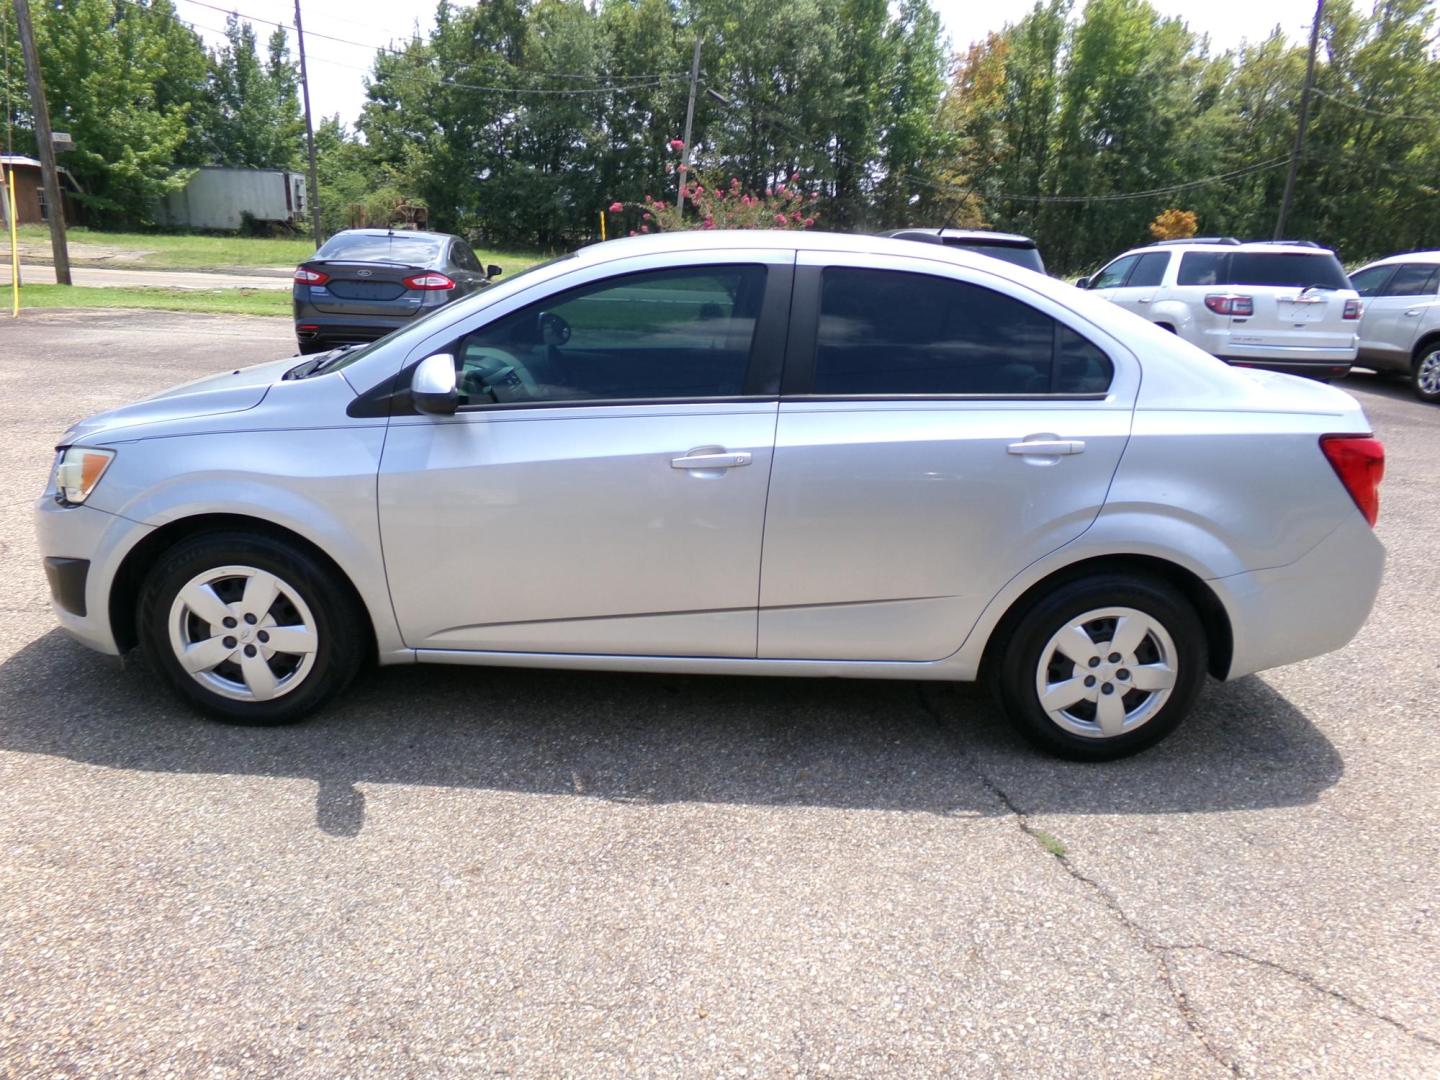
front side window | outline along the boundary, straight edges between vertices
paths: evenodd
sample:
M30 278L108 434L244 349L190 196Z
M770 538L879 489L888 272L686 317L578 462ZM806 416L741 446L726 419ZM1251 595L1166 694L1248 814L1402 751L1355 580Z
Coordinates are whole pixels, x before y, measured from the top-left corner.
M1113 370L1109 358L1093 344L1026 303L984 287L928 275L869 269L829 268L823 273L813 392L820 395L902 396L907 395L1014 395L1102 393L1108 388Z
M1440 272L1440 266L1421 264L1402 264L1384 288L1382 295L1402 297L1435 295L1436 291L1436 279Z
M1361 297L1372 297L1379 294L1384 285L1395 271L1395 267L1388 265L1367 268L1349 276L1352 286Z
M743 395L754 334L763 299L767 270L762 266L720 266L644 272L594 283L559 293L510 313L465 336L453 347L462 405L717 398Z
M1100 271L1090 282L1088 288L1097 289L1119 287L1123 285L1131 269L1139 261L1139 256L1129 255L1117 259Z

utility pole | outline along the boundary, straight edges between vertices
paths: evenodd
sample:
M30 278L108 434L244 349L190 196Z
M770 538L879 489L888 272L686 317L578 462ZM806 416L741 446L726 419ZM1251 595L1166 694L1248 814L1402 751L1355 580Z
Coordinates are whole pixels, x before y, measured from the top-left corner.
M1308 123L1310 97L1313 85L1318 46L1318 41L1324 9L1325 0L1318 0L1311 31L1307 66L1300 107L1295 145L1291 157L1274 235L1275 240L1283 240L1293 199L1299 164L1303 153Z
M46 202L56 280L58 285L72 285L64 220L64 207L55 159L53 137L30 13L27 0L14 0L18 31L21 40L34 119L36 141L42 168L43 188Z
M685 201L685 190L692 150L691 141L699 75L701 50L703 38L697 35L693 53L688 104L684 134L684 144L682 162L683 168L679 178L679 193L677 197L677 209L683 212Z
M320 247L323 241L321 226L316 155L307 73L300 0L295 0L295 25L297 37L306 132L308 161L307 188L313 237L316 248Z

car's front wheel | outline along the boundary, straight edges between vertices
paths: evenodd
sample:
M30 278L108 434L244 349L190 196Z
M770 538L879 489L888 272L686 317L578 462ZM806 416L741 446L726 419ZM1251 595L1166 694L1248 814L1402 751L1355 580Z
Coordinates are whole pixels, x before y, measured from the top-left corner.
M1422 348L1415 360L1412 370L1412 385L1417 396L1428 402L1440 402L1440 342L1432 342Z
M1160 580L1109 574L1067 582L1038 600L1023 614L1002 646L995 672L998 694L1008 718L1026 738L1055 754L1077 760L1110 760L1148 748L1174 730L1191 707L1207 669L1207 641L1199 617L1184 596Z
M364 654L363 613L346 588L306 550L273 537L217 532L188 538L162 556L144 581L137 613L139 639L152 667L164 674L179 693L205 710L229 722L264 725L287 723L303 718L344 687L355 675Z

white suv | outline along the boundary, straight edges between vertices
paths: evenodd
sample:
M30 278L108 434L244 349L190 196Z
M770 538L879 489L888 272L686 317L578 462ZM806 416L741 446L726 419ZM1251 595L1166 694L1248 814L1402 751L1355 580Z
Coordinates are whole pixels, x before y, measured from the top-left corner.
M1119 256L1093 276L1078 283L1234 365L1279 370L1328 380L1345 376L1356 356L1362 304L1334 253L1308 242L1243 243L1230 238L1207 240L1165 241Z
M1351 275L1351 282L1365 301L1365 314L1360 327L1359 362L1378 371L1392 371L1409 375L1418 397L1430 402L1440 402L1440 250L1391 256L1366 266Z

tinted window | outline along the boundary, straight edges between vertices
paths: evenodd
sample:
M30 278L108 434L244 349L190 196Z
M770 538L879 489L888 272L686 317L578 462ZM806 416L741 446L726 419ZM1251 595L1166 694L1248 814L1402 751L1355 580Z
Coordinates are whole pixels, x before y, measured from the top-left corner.
M982 287L926 275L835 267L824 272L813 391L818 394L899 395L1098 393L1108 388L1112 370L1109 359L1095 346L1027 304Z
M725 397L743 394L754 330L763 298L766 270L759 266L727 266L658 271L621 277L556 294L505 316L463 338L454 348L462 404Z
M1382 296L1408 296L1431 295L1435 293L1437 274L1440 274L1440 267L1422 264L1403 264L1384 288Z
M1195 285L1206 286L1220 284L1223 273L1227 253L1207 252L1187 252L1182 255L1177 277L1177 285Z
M1388 279L1394 272L1395 266L1381 266L1365 269L1349 276L1353 288L1363 297L1370 297L1378 294Z
M471 248L465 243L457 241L452 248L452 258L457 265L466 270L475 271L480 271L480 266Z
M1138 262L1140 256L1128 255L1114 261L1097 274L1090 282L1088 287L1092 289L1117 287L1121 286L1132 267Z
M1349 281L1335 256L1328 253L1313 254L1235 251L1230 256L1228 284L1245 286L1316 287L1331 289L1349 289Z
M1127 281L1127 287L1147 287L1159 285L1162 281L1170 256L1168 252L1155 252L1142 255Z
M985 255L1028 269L1043 273L1044 269L1038 250L1033 247L1022 247L957 241L946 239L944 245L967 251Z
M326 242L314 256L314 260L334 260L392 262L408 265L427 266L439 259L444 240L401 233L373 235L350 233L338 233Z

